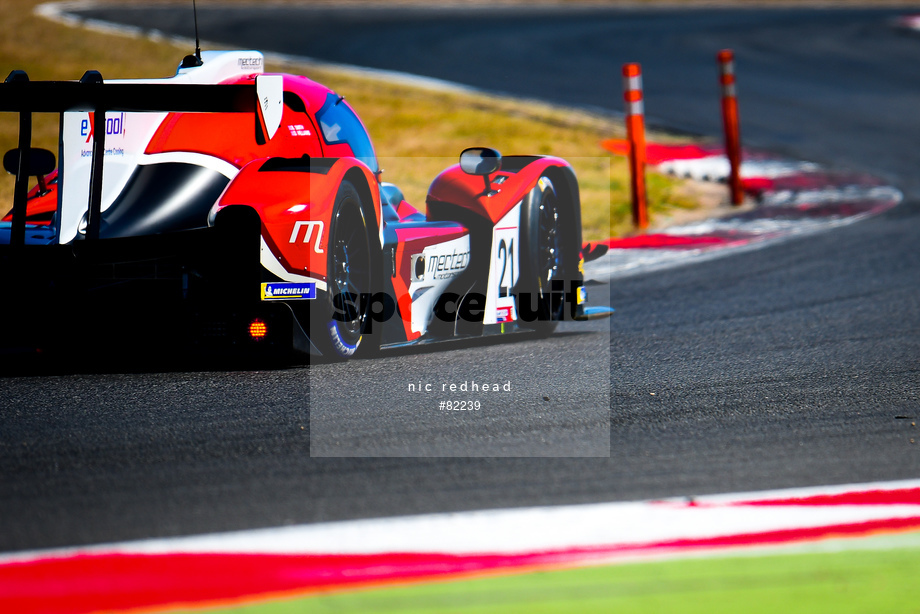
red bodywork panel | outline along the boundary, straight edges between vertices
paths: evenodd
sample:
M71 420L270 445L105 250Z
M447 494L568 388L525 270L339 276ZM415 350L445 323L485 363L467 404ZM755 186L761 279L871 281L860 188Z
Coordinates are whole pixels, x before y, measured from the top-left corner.
M422 333L411 331L411 312L412 298L409 289L411 277L412 255L422 253L425 248L437 244L464 237L470 234L466 228L458 224L450 227L435 227L421 226L396 229L396 233L398 238L395 257L397 276L392 279L403 327L407 340L411 341L420 337ZM408 206L407 202L403 201L403 206Z
M326 173L306 171L261 170L267 159L255 160L245 166L227 188L212 212L213 216L226 206L239 205L250 206L258 212L262 221L262 236L272 252L287 271L294 274L326 280L328 234L336 194L346 174L359 173L369 188L373 204L375 219L371 224L375 224L381 219L379 194L376 177L367 167L354 158L339 158ZM314 233L306 242L307 229L296 228L298 223L322 222L321 236Z
M240 168L252 160L271 156L298 157L305 155L321 157L325 154L317 129L310 115L321 107L322 102L331 90L306 78L284 75L284 86L287 102L300 106L291 96L298 98L304 110L285 103L280 127L271 140L266 141L252 115L235 113L216 113L208 114L174 113L167 116L148 145L145 154L169 152L191 152L214 156L231 163ZM230 80L223 84L252 83L256 75Z
M490 197L486 194L484 177L466 174L457 164L439 173L429 189L428 204L449 203L462 207L483 218L490 220L493 225L499 221L519 202L523 199L546 169L555 166L570 166L563 159L551 157L540 157L535 159L517 172L499 171L490 175L491 190L498 192ZM507 178L501 183L495 183L501 176Z
M57 180L58 172L56 170L45 178L47 188L47 192L43 195L39 197L40 186L37 185L30 189L27 195L28 202L27 211L27 222L31 224L42 225L49 225L57 208ZM2 222L12 222L12 210L7 215L2 218Z

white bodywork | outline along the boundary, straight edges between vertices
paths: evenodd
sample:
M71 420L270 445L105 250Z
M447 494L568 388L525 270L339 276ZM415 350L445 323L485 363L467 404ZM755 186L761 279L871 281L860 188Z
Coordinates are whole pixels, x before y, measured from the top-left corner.
M167 162L185 162L212 169L232 179L239 169L223 160L202 154L186 153L145 155L145 149L168 113L138 113L110 112L106 114L105 157L101 210L105 211L115 200L139 165ZM74 111L63 113L60 157L61 187L58 206L59 242L66 243L76 238L87 210L93 145L93 118L91 113ZM202 55L202 66L178 69L176 76L164 79L118 80L109 83L182 84L217 84L235 77L263 73L264 56L258 51L204 51ZM281 75L257 76L257 88L263 122L271 138L279 127L283 105L283 81Z

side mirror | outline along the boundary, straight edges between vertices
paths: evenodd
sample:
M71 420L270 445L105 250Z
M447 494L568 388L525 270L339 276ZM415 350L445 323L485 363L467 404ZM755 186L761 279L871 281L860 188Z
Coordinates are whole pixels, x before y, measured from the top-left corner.
M53 172L56 166L56 162L54 154L48 150L36 148L30 148L27 153L28 157L27 162L27 172L28 176L35 176L42 177ZM15 175L18 173L20 161L20 151L18 148L7 151L3 157L3 167L10 174Z
M467 174L474 175L487 176L501 169L501 154L496 150L489 148L468 148L463 151L460 156L460 165L462 170Z

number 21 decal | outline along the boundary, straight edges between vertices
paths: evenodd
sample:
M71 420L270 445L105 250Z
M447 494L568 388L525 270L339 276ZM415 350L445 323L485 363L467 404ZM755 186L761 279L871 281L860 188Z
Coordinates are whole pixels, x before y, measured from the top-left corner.
M513 237L507 245L503 238L498 245L497 259L501 261L501 274L499 282L499 297L505 297L510 296L515 277L514 246L514 241Z

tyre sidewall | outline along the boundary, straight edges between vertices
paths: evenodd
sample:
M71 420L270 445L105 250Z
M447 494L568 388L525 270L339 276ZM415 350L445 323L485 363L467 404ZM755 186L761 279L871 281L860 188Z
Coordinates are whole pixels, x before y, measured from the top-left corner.
M540 279L544 272L540 269L543 265L540 246L543 239L540 235L540 208L549 198L554 200L558 218L556 232L561 241L565 236L561 227L563 213L559 207L558 195L551 180L544 175L540 177L537 183L524 199L521 216L521 237L523 250L522 254L521 275L518 285L518 293L530 293L530 301L536 300L540 293ZM538 320L531 322L523 322L523 326L534 329L539 335L547 335L553 332L557 326L560 317L564 312L564 305L560 308L561 313L553 317L550 292L552 288L544 288L544 298L538 302ZM561 262L558 268L560 273L565 270L565 263ZM560 258L564 257L565 250L558 247Z
M370 235L368 218L357 190L347 179L340 184L332 214L327 251L327 291L320 294L311 312L310 333L314 343L323 355L339 361L361 355L370 347L371 341L366 331L368 320L366 312L359 335L347 330L346 323L335 316L342 313L342 309L336 307L333 301L339 290L335 281L335 244L344 224L351 219L360 220L367 246L369 280L368 287L359 291L371 295L374 285L373 262L373 242ZM360 310L363 305L365 312L370 308L364 304L360 296L355 296L352 302Z

